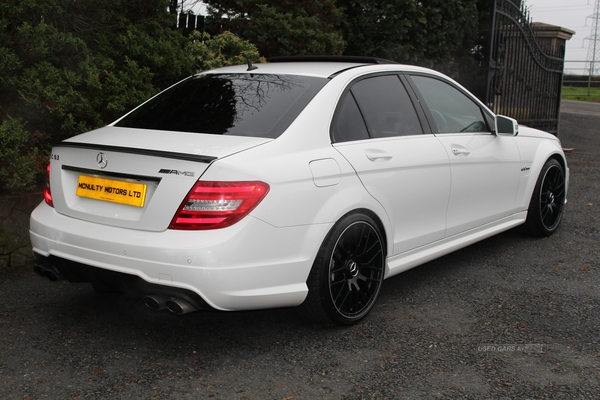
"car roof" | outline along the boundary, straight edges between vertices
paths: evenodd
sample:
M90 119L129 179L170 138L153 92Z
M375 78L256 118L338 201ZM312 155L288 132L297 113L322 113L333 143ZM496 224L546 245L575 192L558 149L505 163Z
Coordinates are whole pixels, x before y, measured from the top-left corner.
M294 57L281 57L275 62L261 63L223 67L203 72L200 74L271 74L294 75L308 76L324 78L330 78L347 70L362 68L367 68L373 72L380 71L418 71L436 74L438 73L429 69L411 65L404 65L385 60L365 57L332 57L319 59L319 58L303 60L297 57L298 61L294 60Z
M205 73L241 73L264 74L276 74L309 76L327 78L344 70L368 64L354 63L330 62L278 62L276 63L261 63L253 64L254 69L249 71L247 65L241 65L225 67L220 68L204 72Z

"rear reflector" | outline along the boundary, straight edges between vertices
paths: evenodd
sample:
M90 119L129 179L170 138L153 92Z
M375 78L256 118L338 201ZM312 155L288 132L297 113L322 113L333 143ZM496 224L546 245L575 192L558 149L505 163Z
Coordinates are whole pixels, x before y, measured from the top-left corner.
M257 181L245 182L220 182L198 181L188 195L170 224L169 229L186 230L200 230L224 228L237 222L243 218L259 204L269 191L269 186L265 183Z

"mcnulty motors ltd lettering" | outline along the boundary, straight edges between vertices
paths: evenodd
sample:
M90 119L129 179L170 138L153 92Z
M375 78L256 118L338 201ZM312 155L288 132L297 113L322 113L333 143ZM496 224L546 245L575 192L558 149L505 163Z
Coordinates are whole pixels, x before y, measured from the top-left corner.
M137 198L141 198L142 194L141 192L133 190L129 190L116 187L93 184L81 182L80 181L79 186L80 189L111 194L124 196Z

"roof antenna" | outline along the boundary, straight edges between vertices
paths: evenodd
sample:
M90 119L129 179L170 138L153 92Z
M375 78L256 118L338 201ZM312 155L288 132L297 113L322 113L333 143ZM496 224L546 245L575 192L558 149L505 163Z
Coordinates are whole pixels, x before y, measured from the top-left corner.
M248 67L247 71L252 71L258 69L258 67L253 65L252 64L251 60L249 59L247 59L247 63Z

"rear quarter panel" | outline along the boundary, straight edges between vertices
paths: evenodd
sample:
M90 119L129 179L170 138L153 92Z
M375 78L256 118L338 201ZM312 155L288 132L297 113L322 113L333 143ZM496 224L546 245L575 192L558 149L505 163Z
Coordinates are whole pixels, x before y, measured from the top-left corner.
M345 214L356 209L369 209L381 220L385 231L390 232L391 227L387 215L382 207L364 188L351 165L332 147L329 132L330 124L340 93L349 80L338 77L327 84L283 134L277 139L265 144L215 161L202 176L202 180L260 180L270 184L270 192L251 214L251 215L277 227L285 227L312 224L333 224ZM311 170L311 162L326 160L322 165L333 166L337 164L337 168L326 169L320 177L320 182L315 181L315 169Z

